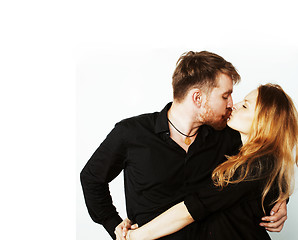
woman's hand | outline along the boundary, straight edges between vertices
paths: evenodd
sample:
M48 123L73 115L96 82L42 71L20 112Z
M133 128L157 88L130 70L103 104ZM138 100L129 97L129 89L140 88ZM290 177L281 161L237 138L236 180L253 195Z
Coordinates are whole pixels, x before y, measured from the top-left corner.
M116 236L116 239L119 240L125 240L125 237L128 230L129 229L131 228L132 222L127 218L125 219L116 227L114 232Z
M127 218L123 220L115 229L116 240L127 240L127 235L128 231L134 230L138 228L138 224L136 224L132 225L132 222Z
M116 236L116 240L125 240L127 239L126 236L129 229L137 229L138 227L138 225L136 224L132 225L132 222L127 218L126 218L116 227L114 232Z
M132 240L136 237L132 236L135 234L131 233L134 231L132 230L128 230L126 237L126 240Z

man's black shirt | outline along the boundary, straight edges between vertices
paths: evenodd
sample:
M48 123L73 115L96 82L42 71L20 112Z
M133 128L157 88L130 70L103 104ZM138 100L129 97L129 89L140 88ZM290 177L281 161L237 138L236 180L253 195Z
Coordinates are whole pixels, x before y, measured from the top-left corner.
M190 146L187 153L174 141L170 137L167 114L171 104L170 102L162 111L138 116L123 120L116 124L114 128L92 156L81 172L81 180L86 203L90 216L94 221L103 225L114 239L114 228L122 221L113 205L108 185L124 168L124 178L127 214L129 219L141 226L180 201L183 201L185 196L193 192L197 192L199 188L210 182L211 174L214 168L225 160L225 155L234 155L238 150L241 142L239 133L227 127L221 131L217 131L210 127L205 125L200 126L196 139ZM187 228L161 239L186 240ZM190 228L196 225L192 224Z

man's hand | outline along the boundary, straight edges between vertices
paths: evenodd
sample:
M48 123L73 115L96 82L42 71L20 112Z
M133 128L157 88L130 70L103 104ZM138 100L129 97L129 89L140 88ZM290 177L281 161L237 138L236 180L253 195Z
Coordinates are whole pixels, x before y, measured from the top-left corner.
M138 228L137 224L132 225L132 222L127 218L123 220L115 229L116 240L126 240L126 236L129 229L131 229L133 230Z
M270 212L270 216L266 216L262 218L263 221L267 221L266 223L264 222L260 223L260 226L264 226L266 229L267 230L271 232L280 232L283 228L284 224L287 219L287 208L286 201L281 201L283 202L277 202Z

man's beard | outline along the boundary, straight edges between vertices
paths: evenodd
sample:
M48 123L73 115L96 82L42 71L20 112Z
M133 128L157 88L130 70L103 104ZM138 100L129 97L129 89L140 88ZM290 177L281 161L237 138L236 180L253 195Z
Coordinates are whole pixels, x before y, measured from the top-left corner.
M217 130L221 130L225 128L227 124L228 118L230 117L232 110L231 108L227 108L226 111L225 115L220 116L216 117L214 112L213 111L208 105L207 102L205 108L206 108L206 112L202 117L204 124L208 125L212 127Z

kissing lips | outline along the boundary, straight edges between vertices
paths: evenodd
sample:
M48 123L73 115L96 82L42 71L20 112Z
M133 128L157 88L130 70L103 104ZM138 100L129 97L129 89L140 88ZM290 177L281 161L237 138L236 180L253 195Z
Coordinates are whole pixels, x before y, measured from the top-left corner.
M226 114L222 116L224 117L221 117L224 119L222 120L228 121L230 118L232 112L232 108L227 108Z

